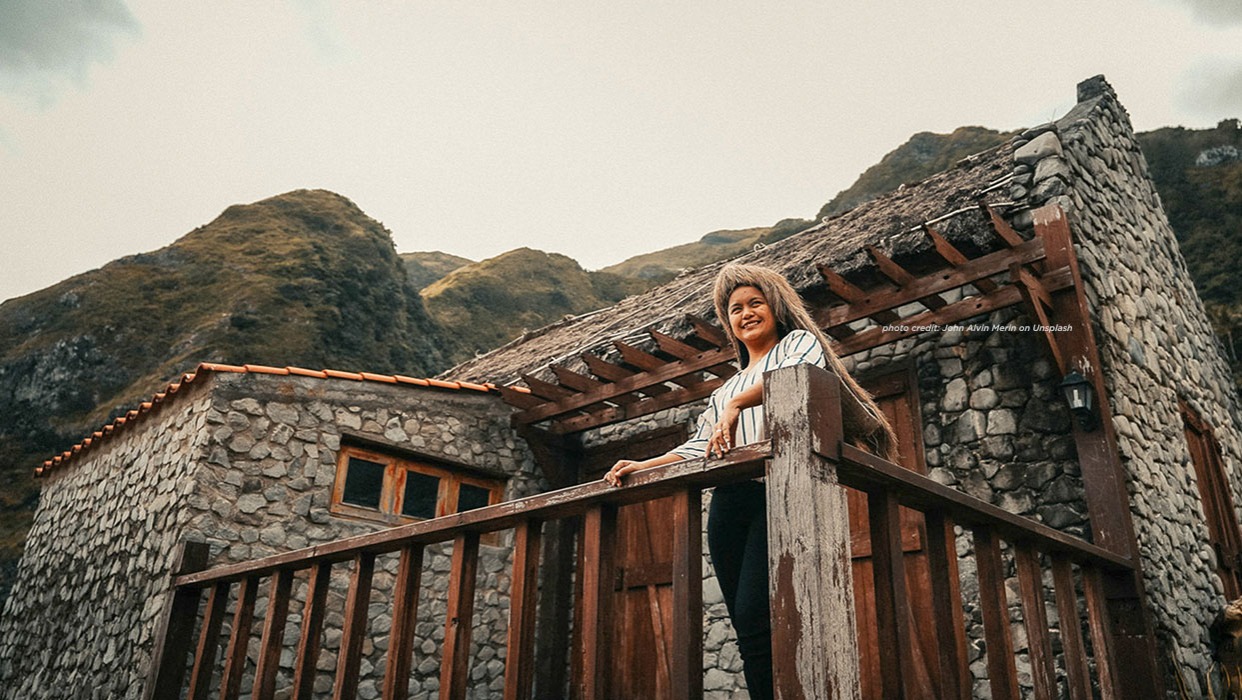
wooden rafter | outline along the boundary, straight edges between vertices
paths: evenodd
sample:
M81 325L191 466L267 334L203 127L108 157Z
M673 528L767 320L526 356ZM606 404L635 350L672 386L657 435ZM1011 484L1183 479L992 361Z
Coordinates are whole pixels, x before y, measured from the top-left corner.
M668 393L655 398L646 398L634 404L609 408L590 415L571 415L554 419L548 429L553 434L563 434L572 433L644 416L662 410L682 405L708 396L726 380L717 377L686 387L679 387Z
M867 246L867 250L883 275L895 283L899 289L906 289L916 284L918 279L911 273L873 246ZM936 310L946 305L945 300L933 293L917 300L930 310Z
M617 382L625 380L638 374L638 373L602 359L595 355L588 353L583 353L581 357L590 371L598 377L609 382ZM654 384L640 389L645 395L655 396L671 391L668 387L662 384Z
M589 392L598 391L607 386L607 383L596 380L563 367L554 365L551 369L560 384L579 392ZM612 401L619 403L635 403L638 398L628 394L624 394L612 397Z
M688 313L686 317L691 324L694 330L696 336L714 346L723 348L729 346L730 342L726 334L721 330L703 319Z
M824 279L830 291L850 305L865 303L869 295L824 264L815 266ZM881 310L871 316L876 322L882 324L892 322L898 318L897 314L890 310Z
M937 231L926 224L923 228L940 256L954 267L959 267L969 262L969 258ZM981 278L973 282L974 286L982 292L987 293L995 290L997 285L989 279Z
M665 334L652 330L650 334L662 351L681 360L691 359L704 351ZM731 364L726 362L716 366L707 368L707 371L719 377L726 378L736 373L736 368Z
M1061 375L1067 374L1070 369L1062 352L1059 343L1052 330L1053 326L1050 315L1054 307L1051 296L1042 279L1033 274L1019 263L1013 263L1010 268L1010 279L1018 289L1023 299L1035 315L1056 365Z
M1025 240L993 207L985 203L980 203L983 209L993 230L1002 241L1009 247L1016 247L1023 243Z

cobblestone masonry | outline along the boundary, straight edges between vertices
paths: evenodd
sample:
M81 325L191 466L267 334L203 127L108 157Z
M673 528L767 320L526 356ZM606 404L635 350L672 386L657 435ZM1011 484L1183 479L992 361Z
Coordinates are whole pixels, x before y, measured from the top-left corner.
M153 631L165 600L169 563L177 541L209 542L212 565L245 560L373 531L382 525L330 514L328 507L342 437L507 474L506 499L543 491L528 451L509 427L510 409L492 395L404 388L379 383L249 374L214 374L207 390L196 384L193 402L180 400L96 452L48 477L19 578L0 624L0 696L8 698L50 697L45 690L70 683L80 697L139 698L150 657ZM472 698L499 698L507 631L510 534L481 547L471 666ZM411 697L435 697L439 682L439 647L443 640L451 544L426 548ZM393 555L377 559L359 698L377 698L391 618L391 590L398 559ZM316 694L330 694L349 571L335 567ZM304 576L296 579L278 685L288 687L306 585ZM266 586L257 604L247 673L252 673L266 602Z
M1033 206L1054 200L1067 211L1074 234L1124 465L1150 608L1153 613L1162 654L1172 659L1195 697L1207 695L1201 683L1211 663L1207 627L1224 602L1191 461L1177 403L1180 396L1216 429L1237 505L1242 481L1238 468L1240 455L1238 398L1219 342L1214 336L1156 192L1126 112L1102 75L1079 85L1079 104L1060 121L1027 131L1016 140L1014 197L1027 197Z

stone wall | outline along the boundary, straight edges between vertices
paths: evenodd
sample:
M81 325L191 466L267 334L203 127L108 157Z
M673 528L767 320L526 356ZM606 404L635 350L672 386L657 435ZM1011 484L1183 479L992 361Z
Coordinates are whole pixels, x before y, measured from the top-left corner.
M1033 207L1053 200L1068 212L1095 326L1120 451L1128 476L1128 486L1149 600L1163 654L1171 657L1196 696L1207 693L1200 683L1211 663L1207 627L1225 600L1218 577L1177 402L1179 397L1189 403L1217 432L1237 505L1241 488L1238 402L1231 376L1160 203L1127 114L1102 76L1079 85L1079 104L1061 120L1026 132L1017 142L1015 197L1025 197Z
M217 565L333 541L385 527L378 523L335 515L328 510L342 438L378 449L388 449L507 475L506 501L544 490L526 446L509 427L510 409L495 397L472 392L422 391L379 383L249 375L221 375L207 415L206 463L199 475L199 485L189 502L191 514L186 538L209 542ZM504 533L481 546L471 669L471 698L499 698L507 631L511 533ZM430 546L425 551L411 698L435 697L439 686L439 647L443 643L451 544ZM398 567L396 554L377 558L359 698L378 698L392 613L391 587ZM332 576L324 638L316 687L317 695L330 694L350 573L339 565ZM290 678L306 587L305 572L295 580L278 688ZM253 672L266 598L260 598L251 640L249 672Z
M153 635L166 601L170 565L191 513L184 507L194 490L199 463L194 459L204 442L210 398L201 386L191 385L176 401L161 405L143 420L46 477L14 587L0 618L0 697L11 700L52 697L97 698L140 698L151 654Z

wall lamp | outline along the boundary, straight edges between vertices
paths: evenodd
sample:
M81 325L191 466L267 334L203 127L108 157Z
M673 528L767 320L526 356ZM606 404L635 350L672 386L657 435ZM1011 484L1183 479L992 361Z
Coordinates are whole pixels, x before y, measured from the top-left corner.
M1059 386L1071 413L1078 418L1079 424L1084 431L1091 431L1096 427L1097 417L1094 408L1094 390L1092 385L1082 374L1075 370L1065 375Z

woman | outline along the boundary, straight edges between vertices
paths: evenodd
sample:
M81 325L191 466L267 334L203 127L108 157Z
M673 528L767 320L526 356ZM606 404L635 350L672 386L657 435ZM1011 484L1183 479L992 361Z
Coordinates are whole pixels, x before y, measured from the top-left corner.
M886 458L894 459L895 433L872 399L849 375L790 284L780 274L759 266L728 264L716 276L713 296L717 315L734 346L741 370L714 392L692 439L664 455L643 461L620 460L603 478L616 487L628 473L686 459L725 454L736 444L747 444L765 439L765 418L762 404L763 372L800 363L811 363L835 372L854 400L842 401L846 437ZM737 638L749 692L753 700L773 697L768 583L765 490L761 479L716 487L711 503L708 524L708 549Z

